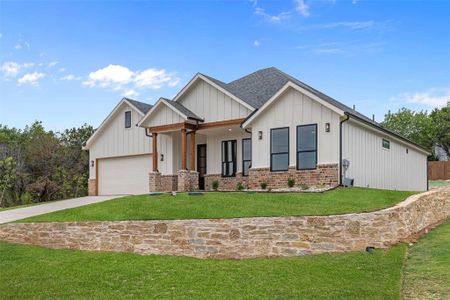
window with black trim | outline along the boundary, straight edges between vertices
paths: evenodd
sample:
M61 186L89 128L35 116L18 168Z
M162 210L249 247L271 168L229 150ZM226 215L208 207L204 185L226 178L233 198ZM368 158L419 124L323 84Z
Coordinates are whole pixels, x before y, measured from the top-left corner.
M317 165L317 124L311 124L307 125L303 125L297 126L297 170L303 170L316 169Z
M126 111L125 114L125 128L131 128L131 111Z
M289 127L271 129L270 150L271 148L270 167L271 171L287 171L289 166Z
M222 176L225 177L230 177L235 176L236 172L236 161L237 145L236 140L231 140L227 141L222 141Z
M251 138L245 138L247 139L242 139L242 176L248 176L249 174L249 169L251 166L251 155L252 149Z
M389 150L390 148L390 141L386 139L382 139L382 147L385 149Z

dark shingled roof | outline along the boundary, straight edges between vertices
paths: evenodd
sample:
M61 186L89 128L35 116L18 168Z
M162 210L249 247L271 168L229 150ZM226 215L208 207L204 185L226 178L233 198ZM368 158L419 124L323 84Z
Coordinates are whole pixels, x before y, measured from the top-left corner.
M138 109L145 115L153 106L149 104L138 101L128 98L125 97L124 99L128 101Z
M238 98L244 101L257 110L281 89L286 83L290 81L305 89L315 95L327 102L340 109L346 114L356 118L385 132L393 135L418 147L427 151L427 149L389 129L385 128L380 124L340 102L328 96L306 84L274 67L262 69L257 71L236 80L226 83L209 76L201 74Z
M174 107L179 111L185 115L186 115L188 119L192 119L200 121L203 121L203 119L198 116L180 103L170 100L166 98L161 98L164 100Z

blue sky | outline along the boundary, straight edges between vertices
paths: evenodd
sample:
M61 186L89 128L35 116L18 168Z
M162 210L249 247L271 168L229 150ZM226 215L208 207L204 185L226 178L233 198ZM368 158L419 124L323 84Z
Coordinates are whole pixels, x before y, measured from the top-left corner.
M450 98L450 1L397 1L331 0L246 1L0 1L0 123L21 128L35 120L42 120L47 129L60 130L87 123L97 127L124 95L152 104L161 96L173 97L198 71L227 82L262 68L275 66L350 106L354 104L359 111L380 121L388 110L394 111L403 106L413 109L430 109L441 106Z

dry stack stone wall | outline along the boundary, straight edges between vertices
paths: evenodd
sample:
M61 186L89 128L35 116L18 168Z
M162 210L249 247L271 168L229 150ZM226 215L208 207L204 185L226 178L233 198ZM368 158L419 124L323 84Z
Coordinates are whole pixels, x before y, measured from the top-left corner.
M229 258L238 259L258 257L293 256L331 252L362 251L368 246L379 248L385 248L416 235L432 225L446 220L450 215L450 189L438 189L411 197L396 206L379 211L369 213L323 216L238 218L228 219L206 219L159 221L80 222L4 224L0 226L0 239L15 243L38 245L53 248L65 248L101 251L120 251L144 254L155 254L189 256L201 258Z

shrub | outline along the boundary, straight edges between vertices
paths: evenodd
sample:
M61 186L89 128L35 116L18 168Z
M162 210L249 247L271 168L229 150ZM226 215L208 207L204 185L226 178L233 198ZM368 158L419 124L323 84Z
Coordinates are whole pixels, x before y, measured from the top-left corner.
M294 187L295 183L295 179L291 178L289 178L287 182L289 188L290 186L290 188Z
M261 182L260 185L261 189L265 190L267 187L267 183L265 182Z
M212 186L215 191L217 191L219 187L219 181L218 180L214 180L212 183Z
M244 188L244 184L243 186L242 182L238 182L236 188L238 191L242 191Z
M309 186L305 184L300 184L301 189L305 190L309 189Z

